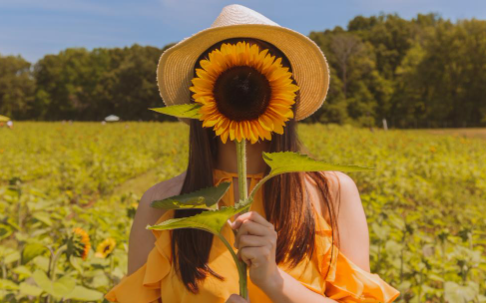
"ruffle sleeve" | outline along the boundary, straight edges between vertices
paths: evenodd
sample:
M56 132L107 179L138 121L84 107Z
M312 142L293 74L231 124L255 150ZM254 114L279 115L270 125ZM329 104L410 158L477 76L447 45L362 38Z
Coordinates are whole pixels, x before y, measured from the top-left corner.
M316 226L316 249L318 264L318 270L324 278L322 288L324 291L324 295L338 302L383 302L387 303L392 302L400 295L399 291L381 279L379 275L365 271L350 260L331 242L332 231L330 227L323 217L316 212L318 224ZM332 265L329 265L331 260L332 253Z
M135 272L128 276L123 277L121 281L104 296L109 302L132 303L148 303L157 302L161 295L161 282L169 273L171 269L170 246L170 235L169 231L161 231L151 230L156 238L155 246L148 255L147 262ZM173 217L173 211L168 211L155 223L157 224Z

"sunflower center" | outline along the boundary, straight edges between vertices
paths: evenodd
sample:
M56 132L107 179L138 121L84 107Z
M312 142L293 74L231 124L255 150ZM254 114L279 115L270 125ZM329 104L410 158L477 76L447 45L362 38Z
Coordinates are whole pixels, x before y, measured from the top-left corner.
M219 112L228 118L235 121L252 120L257 118L264 113L271 99L271 89L270 84L266 77L253 67L247 66L236 66L228 69L220 74L214 85L213 92L214 96Z

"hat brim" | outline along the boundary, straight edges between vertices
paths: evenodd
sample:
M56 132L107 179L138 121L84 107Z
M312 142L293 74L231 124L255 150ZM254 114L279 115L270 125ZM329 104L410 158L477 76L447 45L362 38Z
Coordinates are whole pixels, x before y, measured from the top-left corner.
M163 52L159 59L156 76L160 95L166 106L189 103L191 94L189 88L194 75L194 67L199 56L211 46L220 41L231 38L244 37L260 39L275 45L287 56L291 64L293 76L300 88L300 102L296 106L295 119L299 121L309 116L322 106L328 92L330 77L327 61L322 51L315 42L303 34L281 26L258 24L239 24L205 29L185 39ZM181 121L188 123L190 119L180 118Z

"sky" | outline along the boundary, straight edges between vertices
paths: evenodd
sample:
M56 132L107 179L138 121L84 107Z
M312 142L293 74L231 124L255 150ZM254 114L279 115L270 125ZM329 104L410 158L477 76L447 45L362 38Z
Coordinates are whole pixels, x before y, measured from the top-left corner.
M244 0L238 1L212 0L45 0L0 0L0 55L19 55L33 63L47 54L56 54L69 47L84 47L90 50L97 47L121 47L130 46L134 44L155 46L161 48L169 43L177 42L203 29L208 28L225 5L240 4L259 12L280 25L307 35L312 31L321 31L339 26L346 28L348 22L357 15L368 16L384 13L396 13L403 18L408 19L414 18L419 13L437 13L444 18L455 21L467 18L486 19L486 0L317 0Z

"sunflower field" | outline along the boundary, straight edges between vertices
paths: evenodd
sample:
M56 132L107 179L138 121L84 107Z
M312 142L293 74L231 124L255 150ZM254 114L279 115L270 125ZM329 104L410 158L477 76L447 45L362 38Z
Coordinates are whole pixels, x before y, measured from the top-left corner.
M137 206L143 192L156 183L173 177L184 171L187 164L188 128L184 123L128 122L101 125L100 123L16 122L14 129L0 128L0 302L103 302L103 295L123 278L127 269L128 236ZM317 159L336 164L351 164L374 167L375 171L348 173L358 184L369 227L371 271L402 292L396 302L486 302L486 139L448 132L432 133L421 130L374 130L333 125L299 124L299 133L308 153Z

